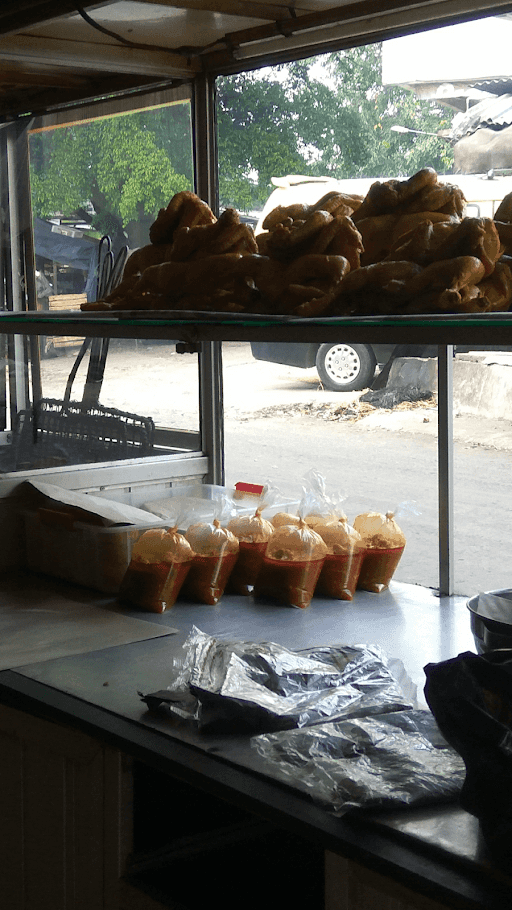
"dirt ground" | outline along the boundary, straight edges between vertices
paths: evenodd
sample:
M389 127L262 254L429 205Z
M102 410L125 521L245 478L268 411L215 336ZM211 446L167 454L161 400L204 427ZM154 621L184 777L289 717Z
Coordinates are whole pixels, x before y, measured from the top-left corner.
M437 401L404 402L391 409L376 408L361 400L362 392L336 393L324 389L314 368L306 370L254 360L248 343L228 343L223 345L223 373L225 417L227 421L271 420L286 417L354 424L361 430L381 430L398 434L437 436ZM196 354L177 354L173 343L130 341L111 341L100 399L102 405L153 418L157 425L197 430L199 424L198 406L199 390ZM467 447L479 446L502 451L512 450L512 421L504 419L500 420L454 413L454 440ZM56 357L42 359L43 397L62 399L79 347L60 348ZM88 362L86 357L78 370L73 386L72 399L81 401Z

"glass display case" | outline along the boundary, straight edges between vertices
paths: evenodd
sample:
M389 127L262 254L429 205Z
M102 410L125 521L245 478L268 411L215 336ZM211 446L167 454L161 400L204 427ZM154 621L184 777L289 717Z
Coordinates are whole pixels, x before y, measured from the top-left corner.
M250 882L255 906L274 895L263 875L270 851L282 877L278 901L286 905L288 877L297 876L297 857L314 885L307 893L312 905L337 910L342 906L417 908L502 908L510 898L509 873L495 868L483 850L477 820L453 805L355 818L337 818L294 789L282 786L254 759L247 736L208 738L180 721L170 731L167 718L142 716L139 693L166 687L170 663L182 659L182 642L192 625L245 638L278 637L292 649L358 637L363 628L411 667L418 685L426 660L445 660L471 644L464 599L451 596L453 577L452 345L512 344L511 313L310 318L203 312L85 312L57 307L61 295L76 307L87 294L91 260L84 248L54 258L33 229L29 184L42 201L51 188L38 166L48 152L41 133L33 132L33 171L30 177L27 135L35 116L50 116L58 127L86 118L85 103L105 116L139 107L144 92L167 93L167 101L188 100L194 190L217 211L219 201L214 97L216 77L460 21L477 14L508 11L509 3L454 2L332 3L327 0L306 4L209 2L86 3L79 10L66 0L54 0L50 19L45 4L32 0L0 13L0 59L5 68L0 99L1 286L0 339L0 527L4 599L14 615L14 635L20 637L20 620L32 625L30 610L74 609L83 625L97 609L119 620L122 610L84 588L71 590L47 579L6 573L21 564L24 540L11 495L22 480L41 477L67 490L92 493L136 506L178 483L224 483L222 343L227 341L336 342L349 330L352 342L435 345L438 350L438 447L439 591L408 584L384 593L378 611L368 595L354 613L324 601L318 613L275 611L236 598L214 610L185 603L166 616L129 615L129 621L142 621L146 630L92 651L90 645L23 666L6 662L0 675L0 763L9 824L1 826L2 891L11 907L50 905L57 910L131 910L196 905L193 876L206 867L201 905L221 889L211 849L229 878L231 849L258 860L237 868L240 891ZM83 229L65 210L49 231L61 239ZM196 404L193 419L184 422L178 396L192 391ZM169 836L178 889L168 866Z

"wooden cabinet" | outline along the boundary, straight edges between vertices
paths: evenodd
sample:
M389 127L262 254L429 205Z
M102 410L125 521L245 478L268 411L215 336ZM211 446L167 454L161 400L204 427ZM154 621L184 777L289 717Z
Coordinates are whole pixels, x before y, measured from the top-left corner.
M131 762L117 750L109 748L81 732L2 706L0 712L0 886L3 907L13 910L117 910L119 880L124 871L132 840L131 789Z
M0 710L0 890L2 906L14 910L201 910L211 900L222 899L224 907L240 906L252 910L262 906L306 906L311 910L448 910L449 906L308 841L223 800L140 763L80 731L3 706Z
M4 706L0 708L0 891L5 908L18 910L199 910L213 894L224 895L225 906L233 907L239 898L246 908L260 907L261 894L252 885L264 874L264 891L283 907L288 895L296 902L305 893L311 910L323 909L323 850L273 825L254 818L244 810L139 763L79 731Z
M435 901L363 866L327 851L325 855L325 910L448 910L450 905Z

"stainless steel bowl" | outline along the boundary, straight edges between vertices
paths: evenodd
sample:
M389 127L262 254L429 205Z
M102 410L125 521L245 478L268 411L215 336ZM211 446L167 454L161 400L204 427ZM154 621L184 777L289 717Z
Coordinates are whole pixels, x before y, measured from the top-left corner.
M492 650L501 649L512 649L512 589L502 589L486 592L510 601L510 622L498 621L484 617L478 613L478 607L479 595L475 595L466 603L470 614L470 624L478 655Z

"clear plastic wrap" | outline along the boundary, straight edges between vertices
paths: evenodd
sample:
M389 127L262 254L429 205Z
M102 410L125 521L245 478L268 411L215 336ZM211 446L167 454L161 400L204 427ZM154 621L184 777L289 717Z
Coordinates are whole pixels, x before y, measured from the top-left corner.
M254 596L272 599L284 604L300 608L306 608L311 602L327 551L327 547L320 536L301 519L298 525L283 525L275 529L268 542L254 586Z
M365 549L365 553L358 580L358 588L378 594L387 588L395 572L405 548L406 540L404 533L395 521L393 511L382 514L378 512L366 512L357 516L353 523L354 528L361 536Z
M415 705L415 689L399 661L390 662L378 646L369 645L347 646L322 646L298 652L291 651L278 644L219 640L194 628L184 644L185 658L169 688L143 697L150 708L163 705L182 716L185 709L201 728L238 732L272 731L321 723L327 719L409 710Z
M354 808L393 808L457 800L465 777L465 765L457 752L447 745L429 711L411 710L331 722L298 730L291 730L252 737L251 744L263 759L272 776L308 794L325 808L339 816Z
M238 539L226 528L222 527L219 520L215 518L212 522L201 522L190 526L185 535L187 540L194 551L194 558L189 572L181 589L181 593L184 598L198 602L214 605L220 600L237 559L239 548Z
M328 549L316 588L317 594L342 600L353 600L365 554L365 550L360 534L348 524L348 520L343 516L336 520L316 525L316 531L323 539Z
M261 566L267 547L268 542L274 530L273 525L261 515L263 504L252 515L236 517L230 521L227 527L235 535L239 543L238 557L227 584L225 592L243 595L249 595L253 588Z
M184 532L192 523L211 522L215 518L224 523L236 514L236 508L234 498L225 487L209 484L196 484L184 485L178 484L167 491L167 495L159 499L146 502L143 507Z
M152 612L161 613L173 606L176 601L194 560L194 553L186 538L175 529L153 529L145 531L133 547L131 560L120 586L119 600Z

